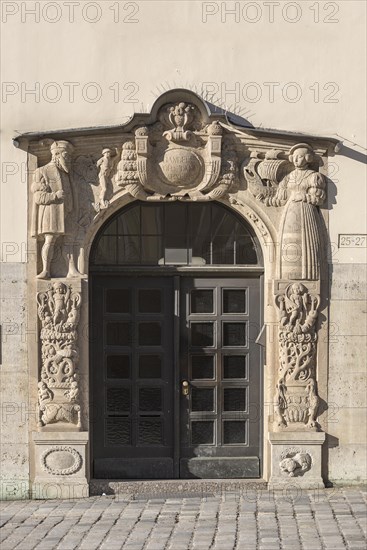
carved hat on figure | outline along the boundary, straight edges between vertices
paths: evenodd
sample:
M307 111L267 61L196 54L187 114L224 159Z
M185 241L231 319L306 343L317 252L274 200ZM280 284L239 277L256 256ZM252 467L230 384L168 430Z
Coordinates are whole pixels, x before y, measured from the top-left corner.
M61 141L54 141L51 146L50 148L51 152L55 151L56 150L66 150L70 153L72 153L74 148L70 142L63 140L59 140Z
M305 149L309 152L305 155L306 160L308 163L313 161L314 159L314 153L313 149L309 144L305 143L298 143L291 148L289 152L289 158L290 162L293 162L293 158L294 152L300 149Z
M73 150L73 146L69 142L61 140L62 141L56 141L51 145L50 149L52 156L52 161L54 161L58 167L62 169L64 172L69 173L71 166L71 157Z

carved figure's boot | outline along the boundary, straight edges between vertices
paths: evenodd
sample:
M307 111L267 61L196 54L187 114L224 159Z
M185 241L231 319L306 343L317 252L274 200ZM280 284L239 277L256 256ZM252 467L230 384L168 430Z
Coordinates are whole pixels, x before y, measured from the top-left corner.
M41 272L37 276L38 279L50 279L50 268L51 260L53 256L54 246L54 241L51 236L50 240L47 235L45 241L45 242L42 248L42 252L41 252L43 268Z

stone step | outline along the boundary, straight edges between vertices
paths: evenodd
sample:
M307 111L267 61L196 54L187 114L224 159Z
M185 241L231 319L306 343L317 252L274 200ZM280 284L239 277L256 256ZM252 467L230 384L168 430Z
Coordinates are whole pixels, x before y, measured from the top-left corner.
M124 495L124 497L133 499L140 498L182 498L183 496L200 498L224 494L234 493L239 495L255 491L267 489L268 483L262 479L191 479L187 480L179 479L168 480L164 479L160 480L118 480L92 479L90 482L90 496L104 495Z

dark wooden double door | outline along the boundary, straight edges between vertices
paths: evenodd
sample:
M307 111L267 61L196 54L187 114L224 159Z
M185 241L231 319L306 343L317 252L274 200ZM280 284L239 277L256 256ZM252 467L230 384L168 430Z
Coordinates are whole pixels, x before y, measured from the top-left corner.
M255 342L260 326L260 289L259 278L130 277L94 275L92 288L91 319L94 328L91 355L92 404L91 409L93 478L126 479L180 478L255 478L260 476L261 434L261 366L260 347Z

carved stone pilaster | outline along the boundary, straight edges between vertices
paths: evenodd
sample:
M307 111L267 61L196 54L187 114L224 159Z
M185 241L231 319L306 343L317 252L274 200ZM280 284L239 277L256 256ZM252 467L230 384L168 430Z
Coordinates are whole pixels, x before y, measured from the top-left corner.
M278 334L279 352L279 362L278 381L276 387L275 404L276 428L292 430L302 430L306 428L317 430L319 426L316 420L319 402L319 398L317 394L316 373L317 332L316 327L320 301L319 295L312 294L304 284L296 282L290 284L278 282L276 286L275 304L278 310L279 324Z
M41 345L41 367L40 380L38 384L38 426L41 428L50 424L57 424L77 429L81 429L81 413L79 399L79 377L77 371L77 365L79 357L77 328L79 320L79 311L81 303L81 294L75 291L72 286L60 281L47 284L46 290L37 293L38 315L41 325L40 337Z

